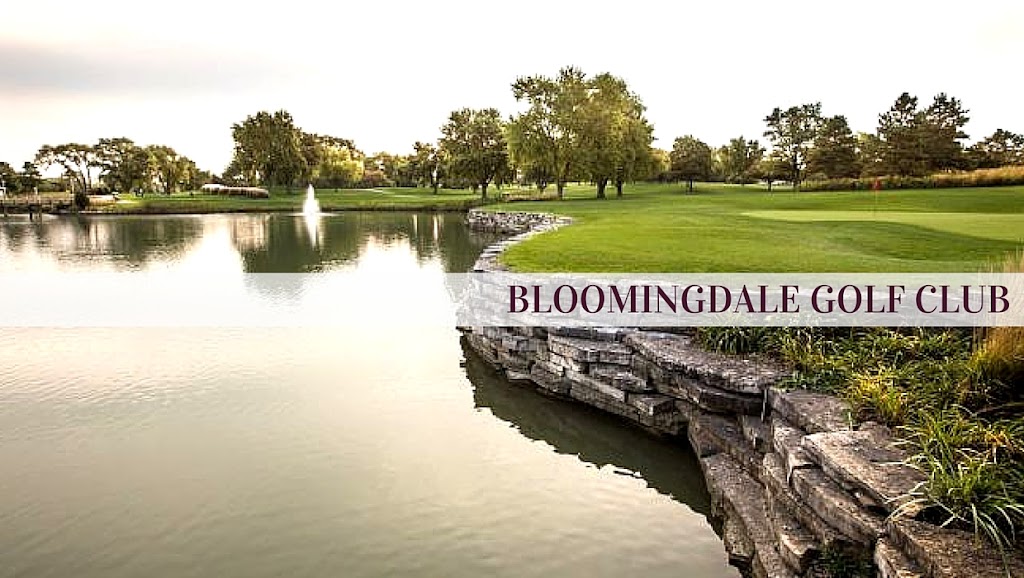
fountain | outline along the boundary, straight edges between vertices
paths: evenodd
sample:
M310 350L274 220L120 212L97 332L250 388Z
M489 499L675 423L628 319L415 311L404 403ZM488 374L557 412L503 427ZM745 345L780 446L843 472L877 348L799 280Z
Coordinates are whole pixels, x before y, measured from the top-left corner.
M315 197L315 189L310 183L307 188L307 196L303 205L303 215L306 226L307 232L311 242L315 247L319 245L319 237L318 233L320 216L321 212L319 203Z
M316 215L320 213L320 206L315 197L315 191L313 186L310 183L307 188L307 196L304 202L303 209L303 215Z

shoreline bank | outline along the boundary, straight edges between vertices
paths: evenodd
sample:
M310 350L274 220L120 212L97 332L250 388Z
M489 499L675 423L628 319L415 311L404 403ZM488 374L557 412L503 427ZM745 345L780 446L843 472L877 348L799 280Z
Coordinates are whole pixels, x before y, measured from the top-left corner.
M889 429L874 423L855 424L849 405L836 397L800 390L786 391L775 386L791 372L773 360L756 356L733 356L704 351L687 331L657 332L626 328L460 328L469 347L486 362L503 372L509 381L536 387L540 392L595 407L663 435L685 436L698 456L716 516L723 522L723 539L732 563L756 577L828 576L829 564L860 564L870 576L943 578L968 575L1004 577L1002 560L994 547L978 543L971 533L940 528L909 516L898 519L892 515L923 477L903 463L905 456ZM480 273L505 269L498 259L505 249L540 232L570 224L572 219L537 213L506 213L477 210L466 216L470 228L515 235L486 249L472 269ZM1011 575L1024 575L1024 560L1009 559Z

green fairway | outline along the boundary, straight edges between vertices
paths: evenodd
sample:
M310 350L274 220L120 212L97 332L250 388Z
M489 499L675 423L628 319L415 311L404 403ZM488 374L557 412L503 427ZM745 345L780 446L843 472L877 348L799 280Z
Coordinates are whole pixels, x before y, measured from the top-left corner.
M293 211L301 211L306 197L305 190L295 189L291 191L274 190L269 199L255 199L218 195L178 193L169 196L150 194L143 198L128 196L123 197L117 203L92 207L96 211L107 213L130 214L167 214L190 213ZM479 195L467 190L452 190L442 189L435 195L430 189L414 188L382 188L378 189L325 189L316 191L316 197L323 211L356 210L464 210L481 203Z
M698 185L695 194L683 194L683 186L650 184L628 187L622 199L593 200L593 187L570 187L564 202L533 202L510 205L514 210L554 212L573 216L577 223L510 248L502 257L515 271L628 272L745 272L827 271L916 272L967 271L983 270L1024 244L1024 187L831 193L768 192L757 186Z

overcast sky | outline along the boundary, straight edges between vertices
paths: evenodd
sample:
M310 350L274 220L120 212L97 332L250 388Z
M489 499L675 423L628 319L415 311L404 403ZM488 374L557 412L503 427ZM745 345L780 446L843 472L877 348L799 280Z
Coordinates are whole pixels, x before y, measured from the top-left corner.
M356 2L293 0L270 3L185 0L157 3L115 0L21 2L4 0L0 27L0 159L18 167L43 144L96 141L100 137L126 136L141 144L168 144L214 172L223 170L231 155L230 125L259 110L288 109L304 130L354 139L362 151L410 152L414 140L434 140L451 109L494 106L507 115L517 110L509 85L518 75L554 74L569 63L591 74L606 71L624 78L645 103L660 147L670 149L673 138L690 133L715 146L737 135L760 139L764 118L773 108L821 100L824 114L846 114L854 131L874 131L878 116L905 90L927 102L941 90L959 98L971 112L967 131L974 140L1001 128L1024 133L1021 69L1024 61L1024 2L993 0L965 2L888 1L830 2L709 1L691 2L521 0L517 2L367 0Z

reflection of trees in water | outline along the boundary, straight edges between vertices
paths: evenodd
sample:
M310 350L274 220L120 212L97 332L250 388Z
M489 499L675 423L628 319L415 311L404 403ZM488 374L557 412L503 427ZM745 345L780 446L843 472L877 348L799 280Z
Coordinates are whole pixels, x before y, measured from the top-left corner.
M137 268L149 262L161 260L174 261L187 253L201 237L203 232L203 220L193 217L164 217L126 216L112 217L81 215L74 215L30 221L6 222L0 229L0 234L4 235L7 250L14 252L38 251L51 255L59 261L78 261L108 256L108 262L119 268Z
M279 272L286 273L318 271L354 262L370 243L387 246L408 243L420 264L437 259L447 272L463 272L469 269L483 248L497 236L470 232L464 223L464 215L455 213L353 212L320 216L316 227L317 241L310 239L310 232L302 216L283 214L247 214L191 216L66 216L32 221L15 217L0 224L0 235L5 251L46 253L61 261L103 260L119 268L138 268L153 262L174 262L185 256L209 233L226 228L232 245L241 257L245 272Z
M472 351L463 339L467 375L474 388L474 399L476 407L489 408L495 417L513 424L522 435L531 440L541 440L551 445L557 453L575 455L581 460L599 467L607 465L637 473L655 490L689 506L693 511L710 516L710 501L698 461L684 441L658 438L615 417L583 405L545 396L531 388L511 384Z
M257 227L250 222L232 229L232 241L242 258L246 272L307 272L324 270L356 260L370 242L386 246L408 243L420 263L438 259L447 272L466 272L485 246L497 237L490 235L481 235L468 231L462 214L352 212L321 216L316 228L318 240L312 241L303 216L287 215L266 215Z

